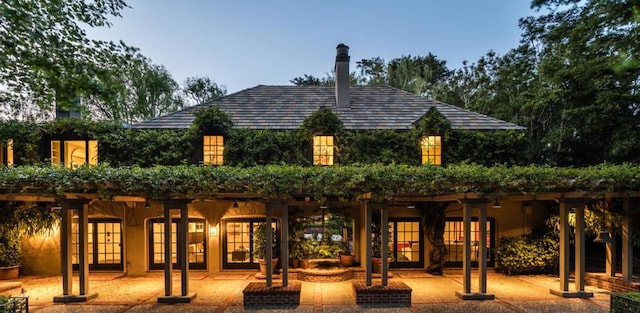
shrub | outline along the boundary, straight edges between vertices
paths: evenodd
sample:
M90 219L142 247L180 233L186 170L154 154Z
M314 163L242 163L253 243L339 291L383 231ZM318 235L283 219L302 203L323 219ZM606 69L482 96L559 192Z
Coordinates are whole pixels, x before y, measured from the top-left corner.
M22 257L21 248L20 243L18 238L7 236L0 236L0 267L6 267L10 266L21 265Z
M610 301L610 312L615 313L637 312L640 311L640 293L612 293Z
M496 271L508 275L525 274L548 273L553 273L557 272L559 256L559 245L557 241L550 237L534 238L527 236L523 237L504 237L499 240L496 250L496 258L498 263L496 267Z

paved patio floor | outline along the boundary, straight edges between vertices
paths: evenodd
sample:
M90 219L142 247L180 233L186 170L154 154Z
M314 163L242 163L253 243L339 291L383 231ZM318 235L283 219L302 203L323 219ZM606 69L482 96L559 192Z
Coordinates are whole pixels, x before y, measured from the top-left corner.
M286 306L245 309L242 304L242 291L247 284L256 280L252 272L227 272L216 275L194 272L190 274L190 292L198 293L196 299L190 304L157 304L157 297L163 295L163 276L157 272L143 277L131 277L112 274L90 273L90 292L99 294L97 298L86 303L66 304L53 304L53 297L62 294L62 281L60 276L48 277L20 277L18 281L22 282L23 294L29 297L30 312L184 312L282 312L286 311L309 312L512 312L609 312L609 291L587 286L586 290L595 293L592 299L565 299L550 294L549 290L559 288L558 278L549 276L506 276L494 273L488 274L488 292L495 295L495 301L464 301L457 298L454 292L462 290L462 274L458 271L447 271L444 276L435 276L419 271L394 271L394 280L401 280L413 289L411 307L376 306L356 305L351 281L331 283L318 283L302 282L300 306ZM180 287L179 276L175 276L174 293L179 294ZM477 288L477 276L472 277L473 291Z

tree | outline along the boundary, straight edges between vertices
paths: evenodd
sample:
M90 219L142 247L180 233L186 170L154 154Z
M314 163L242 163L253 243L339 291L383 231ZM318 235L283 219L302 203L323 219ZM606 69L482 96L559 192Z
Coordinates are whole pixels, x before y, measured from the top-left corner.
M194 104L199 104L207 102L226 95L227 91L225 86L216 84L215 82L208 77L199 77L196 76L192 77L188 77L185 81L184 86L182 90L188 102Z
M139 57L122 64L113 65L111 69L109 94L105 97L96 96L87 98L87 109L93 117L97 118L122 121L130 123L152 118L184 108L184 102L179 85L164 66L154 64L148 59L144 57Z
M296 86L329 86L334 85L334 77L328 73L326 77L319 78L308 74L304 74L303 76L299 76L294 78L289 81Z
M604 162L638 162L640 151L640 113L640 68L635 62L640 54L637 43L640 38L640 20L638 14L639 5L637 1L629 0L618 1L536 0L531 3L534 8L547 8L549 13L536 17L530 17L520 20L523 31L523 42L528 42L538 48L538 60L536 66L536 75L541 85L536 96L554 112L554 127L548 130L542 139L548 146L546 160L559 165L583 165Z
M109 85L111 72L105 68L105 64L121 63L137 54L137 49L127 46L123 42L115 43L88 39L84 27L99 27L110 26L109 17L119 17L121 10L128 6L123 0L79 0L65 1L43 0L3 0L0 4L0 83L7 88L7 92L13 99L32 100L44 108L50 108L54 103L60 107L66 109L76 106L78 97L90 95L98 97L107 96L111 90Z

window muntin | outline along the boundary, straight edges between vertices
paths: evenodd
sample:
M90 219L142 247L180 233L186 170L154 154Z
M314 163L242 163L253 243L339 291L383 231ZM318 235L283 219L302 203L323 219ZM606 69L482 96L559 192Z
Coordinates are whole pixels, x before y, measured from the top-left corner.
M445 245L448 251L446 259L446 265L451 266L461 266L463 261L464 239L463 222L461 218L446 218L444 236ZM480 237L479 228L479 223L476 218L473 218L471 225L471 262L477 264L479 257L479 241ZM493 266L493 260L492 247L495 245L494 240L493 218L487 218L486 231L487 261L488 265Z
M187 236L187 257L190 269L206 269L206 261L207 247L205 225L205 219L190 218L188 223ZM149 221L149 269L164 269L164 220L160 218L158 219L153 219ZM180 269L178 262L181 253L180 249L181 245L178 241L178 233L183 231L179 224L179 219L173 219L171 225L171 234L172 240L171 244L173 269Z
M13 143L13 139L8 139L6 145L7 146L0 146L3 149L0 149L0 164L8 166L12 166L14 164Z
M89 219L88 228L88 238L87 249L89 270L122 270L123 266L122 257L122 232L121 221L117 219ZM78 220L74 219L72 226L72 233L73 239L72 250L72 262L74 269L78 269L79 255L79 245Z
M223 165L224 161L224 136L204 136L203 151L203 164L219 165Z
M255 231L259 225L265 223L265 219L258 219L253 218L249 219L231 219L227 220L223 223L224 227L223 232L223 269L241 269L258 268L258 260L254 253L255 249L255 244L253 237ZM272 228L279 232L277 221L272 221Z
M393 260L390 266L403 268L414 267L423 267L423 251L422 230L418 219L406 219L390 219L389 224L389 255Z
M93 165L97 165L98 159L98 140L53 140L51 143L51 161L53 166L59 166L62 164L67 168L76 168L85 164Z
M422 164L441 165L442 159L441 161L442 153L442 147L441 136L427 136L422 139L421 143L422 159Z
M315 136L313 139L313 165L334 165L334 136Z

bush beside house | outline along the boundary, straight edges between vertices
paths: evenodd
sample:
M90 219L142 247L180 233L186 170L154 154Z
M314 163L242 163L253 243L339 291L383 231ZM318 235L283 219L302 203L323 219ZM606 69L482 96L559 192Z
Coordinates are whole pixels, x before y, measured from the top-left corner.
M495 270L508 275L525 274L554 273L558 272L559 252L558 240L548 236L537 238L529 236L519 237L504 237L499 240L496 250L496 265Z

